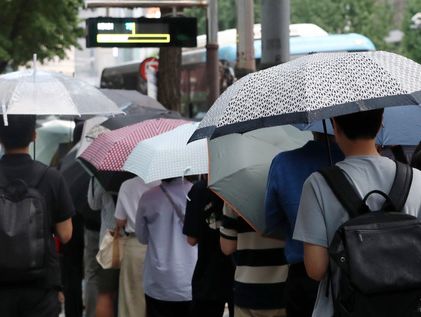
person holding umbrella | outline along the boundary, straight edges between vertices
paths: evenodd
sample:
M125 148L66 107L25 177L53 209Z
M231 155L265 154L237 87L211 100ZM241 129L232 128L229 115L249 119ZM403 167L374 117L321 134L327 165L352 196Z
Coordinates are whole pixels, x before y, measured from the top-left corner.
M338 228L349 219L348 213L322 175L316 171L304 182L293 238L304 243L304 261L307 274L313 279L321 282L313 314L314 317L323 317L337 315L339 286L338 279L338 267L329 262L328 248L332 241ZM376 148L375 139L382 123L383 109L378 109L333 117L333 123L335 138L346 158L337 164L360 197L364 197L374 189L388 194L394 182L397 166L393 161L385 157L380 156ZM407 195L402 212L421 218L421 197L419 193L421 189L421 171L412 169L412 181L408 193L402 192L401 196ZM382 309L401 313L406 316L419 311L417 299L410 305L405 305L395 300L391 296L388 302L384 301L381 303ZM373 194L367 202L369 210L381 210L385 198ZM402 271L406 268L402 266L396 270ZM369 316L368 310L363 316ZM381 316L393 316L390 313ZM359 241L364 241L362 235ZM364 306L368 307L369 300ZM335 310L333 297L335 297ZM353 265L361 265L360 262ZM408 315L408 309L412 312Z
M122 183L119 192L115 212L115 216L117 227L117 232L125 231L126 237L123 241L121 251L123 255L120 267L118 304L118 314L122 317L142 317L146 316L146 308L143 287L143 269L146 250L146 246L139 243L135 235L135 220L139 201L144 193L151 188L159 185L159 181L147 184L139 177L134 177Z
M136 217L135 233L139 241L148 246L145 258L143 282L146 302L147 317L155 317L190 316L191 303L192 297L191 281L197 258L197 248L192 248L187 242L182 232L186 203L186 196L193 184L180 178L162 179L162 184L151 189L144 193L139 202L139 207Z
M222 222L222 218L223 200L221 199L207 187L207 173L203 178L195 183L189 192L183 229L183 233L187 236L187 242L192 246L198 246L198 258L192 280L192 315L206 317L221 317L223 316L226 303L228 303L231 317L234 315L233 306L233 296L232 292L235 267L231 257L224 255L220 249L219 240L219 228Z
M309 278L306 273L303 261L303 243L292 239L303 183L309 175L323 167L329 166L328 149L324 137L321 133L313 133L314 139L298 149L290 151L282 152L273 159L269 173L265 201L266 227L266 233L275 236L282 236L285 240L285 257L290 266L286 283L286 309L288 317L310 317L313 310L318 288L318 283ZM331 151L335 163L345 158L336 144L332 144Z

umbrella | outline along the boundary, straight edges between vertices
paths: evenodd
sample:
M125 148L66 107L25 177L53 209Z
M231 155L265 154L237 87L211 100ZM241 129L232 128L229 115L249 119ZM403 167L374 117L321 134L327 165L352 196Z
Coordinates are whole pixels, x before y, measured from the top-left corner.
M185 120L165 119L152 119L119 129L102 133L86 149L79 157L82 161L88 163L87 165L92 171L92 167L95 171L121 171L124 164L128 156L137 144L141 141L173 129L178 126L189 122Z
M131 153L124 165L123 169L131 172L139 176L147 183L163 179L191 175L208 174L208 152L206 140L200 140L187 144L187 142L197 127L199 123L188 123L180 126L172 130L146 140L139 143Z
M265 229L264 198L268 174L272 160L279 152L296 149L304 145L312 136L310 132L303 132L292 126L286 125L260 129L242 134L231 134L218 138L209 141L209 178L208 182L209 188L216 193L245 219L256 231L263 233Z
M121 115L110 118L103 122L101 126L109 130L113 130L128 126L145 120L157 118L182 119L182 116L178 112L174 111L157 109L149 108L137 108L137 110L132 112L125 115Z
M385 146L396 145L413 146L417 145L421 140L421 106L400 106L396 107L387 108L384 110L383 123L381 128L377 136L376 141L377 145ZM325 132L321 121L317 121L309 124L296 124L295 126L302 130L305 130L317 132ZM333 134L333 129L329 121L327 123L327 131L329 134Z
M314 54L302 57L280 65L247 75L235 83L220 96L205 116L191 140L207 137L216 137L232 133L241 133L264 127L292 123L308 123L344 114L392 106L417 105L421 104L421 65L400 55L379 51L374 52L330 53Z
M107 117L101 116L95 116L95 117L88 119L84 122L84 124L81 137L80 145L77 152L76 157L79 157L83 152L92 142L98 135L109 130L99 124L107 120Z
M27 114L46 115L50 114L69 115L96 114L112 114L121 112L113 101L108 98L96 88L82 81L58 73L32 70L27 70L9 73L0 76L0 100L1 110L3 114Z
M123 111L128 114L135 112L139 108L145 107L160 110L167 110L164 106L156 100L146 95L142 94L136 90L114 89L109 89L101 88L100 91L104 94L110 99L117 104L118 107Z

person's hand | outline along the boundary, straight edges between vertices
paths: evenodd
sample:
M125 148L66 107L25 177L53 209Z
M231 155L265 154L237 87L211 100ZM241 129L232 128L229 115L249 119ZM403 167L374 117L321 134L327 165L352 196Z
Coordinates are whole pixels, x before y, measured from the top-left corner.
M123 219L116 219L116 226L118 230L121 230L125 228L123 227L125 227L127 223L127 219L121 220Z

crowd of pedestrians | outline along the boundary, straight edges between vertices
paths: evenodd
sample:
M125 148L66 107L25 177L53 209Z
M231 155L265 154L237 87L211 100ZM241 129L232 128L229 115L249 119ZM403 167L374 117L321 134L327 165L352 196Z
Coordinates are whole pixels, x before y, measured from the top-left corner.
M391 193L400 174L394 161L380 154L375 139L382 123L383 109L334 117L332 121L334 134L327 143L323 135L314 132L314 139L298 149L281 153L274 158L269 171L264 210L267 224L267 233L258 232L231 207L208 189L206 174L194 179L174 178L146 184L138 176L122 182L118 194L107 191L95 176L90 179L86 192L86 211L76 210L84 204L74 204L64 179L56 169L42 165L30 157L28 147L35 138L35 116L9 116L7 126L0 121L0 141L6 152L0 161L1 207L11 211L26 205L27 213L18 218L10 212L0 215L0 249L2 253L0 280L0 316L46 316L57 317L61 309L63 297L67 317L147 316L152 317L221 317L225 314L231 317L326 316L338 315L351 305L344 292L342 267L330 260L329 253L337 232L351 217L347 205L325 175L329 165L328 154L360 198L373 191ZM421 217L421 172L415 169L406 169L408 177L401 182L402 207L390 198L393 207L417 218ZM103 268L95 258L107 231L119 236L121 259L119 268ZM381 210L385 200L381 195L370 195L365 201L367 210ZM353 293L353 304L359 310L376 306L366 299L365 305L358 306L364 295ZM24 263L26 243L36 243L30 263ZM84 246L80 243L83 233L72 229L72 218L78 229L84 220ZM80 271L82 249L84 253L84 277ZM407 305L407 311L415 314L416 308ZM62 247L57 249L53 237L60 241ZM366 237L359 233L358 238L361 244ZM62 257L61 279L59 253Z

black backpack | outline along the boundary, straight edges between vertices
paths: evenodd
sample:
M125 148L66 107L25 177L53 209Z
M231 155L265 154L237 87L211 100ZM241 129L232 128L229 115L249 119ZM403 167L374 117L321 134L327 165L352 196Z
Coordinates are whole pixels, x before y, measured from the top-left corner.
M44 197L37 189L48 170L45 166L35 164L31 175L34 182L28 183L21 179L8 180L4 174L2 166L0 170L0 280L0 284L17 284L23 282L35 281L46 277L46 263L50 250L51 236L50 217Z
M350 219L338 228L328 250L331 259L336 265L339 271L339 285L337 289L333 289L331 267L329 265L329 284L328 288L333 294L335 316L364 317L400 317L421 316L421 223L413 216L401 212L407 199L412 181L412 169L407 165L397 162L396 176L389 195L378 190L374 190L361 199L350 182L339 167L335 166L324 169L320 171L334 193L349 215ZM370 210L366 203L368 196L375 194L383 196L386 200L381 209L377 211Z

